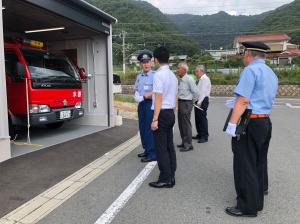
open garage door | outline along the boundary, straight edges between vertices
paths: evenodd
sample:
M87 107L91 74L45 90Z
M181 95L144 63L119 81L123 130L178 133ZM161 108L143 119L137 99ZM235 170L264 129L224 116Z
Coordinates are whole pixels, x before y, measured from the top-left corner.
M75 68L83 67L90 76L88 80L82 84L83 89L82 91L85 99L82 105L85 112L85 116L75 122L78 124L89 125L97 125L110 127L114 125L112 98L112 84L111 23L116 22L116 19L82 0L70 0L66 1L60 0L2 0L3 26L3 36L6 41L27 40L34 40L45 43L48 52L63 52L68 56ZM0 159L2 161L8 158L10 154L10 150L1 146ZM8 136L7 131L7 126L8 122L6 118L0 120L0 125L6 127L1 132L1 136ZM30 107L27 111L31 111L31 107L30 101L33 97L28 89L23 97L28 94L26 97L27 103ZM74 115L72 110L59 114L60 119L67 118ZM70 101L66 96L55 101L61 101L67 107ZM75 89L69 93L75 96L81 96L81 92ZM1 84L5 87L5 74L1 74ZM20 56L7 54L10 56L21 62ZM38 104L37 109L43 108L47 110L46 106ZM3 99L7 98L5 90L2 95ZM28 85L26 88L32 88L32 80ZM12 113L5 110L0 115ZM29 59L25 57L23 63L27 63ZM1 100L5 108L7 103ZM46 119L45 116L39 119L42 121ZM47 94L48 97L53 97L49 92ZM20 88L20 93L25 90ZM24 66L26 71L29 67ZM1 155L5 155L3 159ZM8 118L11 119L9 114Z

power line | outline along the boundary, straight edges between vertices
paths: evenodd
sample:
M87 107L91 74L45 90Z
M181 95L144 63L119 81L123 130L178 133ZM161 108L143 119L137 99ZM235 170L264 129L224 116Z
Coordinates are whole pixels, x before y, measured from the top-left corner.
M222 35L236 35L251 34L274 33L289 32L293 32L300 31L300 27L299 29L295 29L283 30L285 29L274 31L275 30L271 30L267 31L268 30L260 31L254 31L234 32L204 32L198 33L200 32L191 33L187 33L169 32L165 33L161 32L151 32L147 35L144 35L143 38L163 37L164 36L196 36L201 35L199 36ZM140 33L135 32L128 32L126 38L128 39L132 39L141 38Z
M221 0L220 3L220 5L211 5L195 7L164 7L159 7L159 9L192 9L199 8L197 9L204 8L208 8L223 7L230 6L235 7L238 5L234 4L225 4L224 5L223 0ZM261 5L265 4L268 5L272 5L272 4L277 6L279 4L273 4L276 3L288 4L287 1L272 1L272 3L266 2L262 2L258 3ZM245 6L248 6L257 5L257 3L246 3L241 5ZM292 2L291 0L290 2Z
M273 10L277 8L281 5L290 3L291 2L281 1L274 1L271 3L264 2L260 2L260 7L259 7L254 3L250 3L242 4L242 7L249 6L256 6L254 7L239 8L236 4L225 4L224 5L222 1L220 1L220 5L216 5L202 6L197 7L193 6L194 7L168 7L170 8L166 7L165 8L161 7L159 8L161 11L166 10L173 10L173 13L170 14L177 14L176 10L181 12L189 10L190 15L191 14L197 14L197 12L202 12L199 14L204 14L215 13L219 11L220 11L220 7L224 11L238 11L239 13L237 14L243 14L241 13L240 12L244 12L250 10L257 10L264 11ZM148 5L137 5L137 7L142 9L144 8L148 8ZM105 6L111 6L111 4L102 4L101 8L105 8ZM127 1L127 4L125 8L129 8L129 5ZM204 10L203 9L209 9L207 10L202 11ZM273 4L275 3L280 3L278 4ZM156 8L155 6L152 7ZM182 12L185 13L187 12Z

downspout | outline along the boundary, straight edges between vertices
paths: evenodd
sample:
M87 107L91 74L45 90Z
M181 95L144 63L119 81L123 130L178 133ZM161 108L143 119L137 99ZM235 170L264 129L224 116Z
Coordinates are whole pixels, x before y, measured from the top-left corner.
M109 88L110 80L109 63L110 63L109 56L109 47L110 35L113 33L109 33L111 34L107 36L106 52L106 56L107 64L106 62L107 79L107 105L108 121L108 126L109 128L111 124L110 111L111 113L110 106L110 102L111 104L110 97L110 86ZM112 30L111 27L110 30Z

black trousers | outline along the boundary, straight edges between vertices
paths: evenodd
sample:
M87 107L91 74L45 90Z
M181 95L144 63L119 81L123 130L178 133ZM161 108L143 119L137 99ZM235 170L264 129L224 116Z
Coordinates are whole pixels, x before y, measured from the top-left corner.
M207 110L209 105L209 98L207 97L206 96L202 102L201 107L203 110L203 111L195 107L194 111L195 113L195 123L197 132L197 136L199 139L202 138L207 140L209 135L208 130L208 129Z
M160 175L158 180L162 182L170 182L172 177L175 177L175 173L177 165L176 160L176 156L173 139L173 127L175 123L175 115L173 109L161 109L158 119L158 129L153 132L154 141L156 153L158 166L160 171Z
M232 148L234 156L233 168L234 170L234 179L237 196L237 207L244 212L253 214L263 209L264 201L264 192L267 181L267 154L272 131L272 125L269 118L258 118L256 119L251 119L246 130L246 134L241 136L239 140L236 138L232 138Z
M193 108L193 104L192 100L179 100L178 105L178 124L180 132L180 135L182 140L182 144L186 147L190 147L192 144L192 132L191 117L191 113Z

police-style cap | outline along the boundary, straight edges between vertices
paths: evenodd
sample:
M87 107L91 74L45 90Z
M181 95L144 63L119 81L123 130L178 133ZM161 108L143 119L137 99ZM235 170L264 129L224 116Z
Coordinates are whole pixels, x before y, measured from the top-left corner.
M242 45L247 49L245 50L257 51L266 53L269 49L270 51L270 47L265 44L262 42L242 42Z
M147 62L151 60L153 56L152 57L152 53L148 50L144 50L142 51L141 51L137 58L138 61L143 62Z

